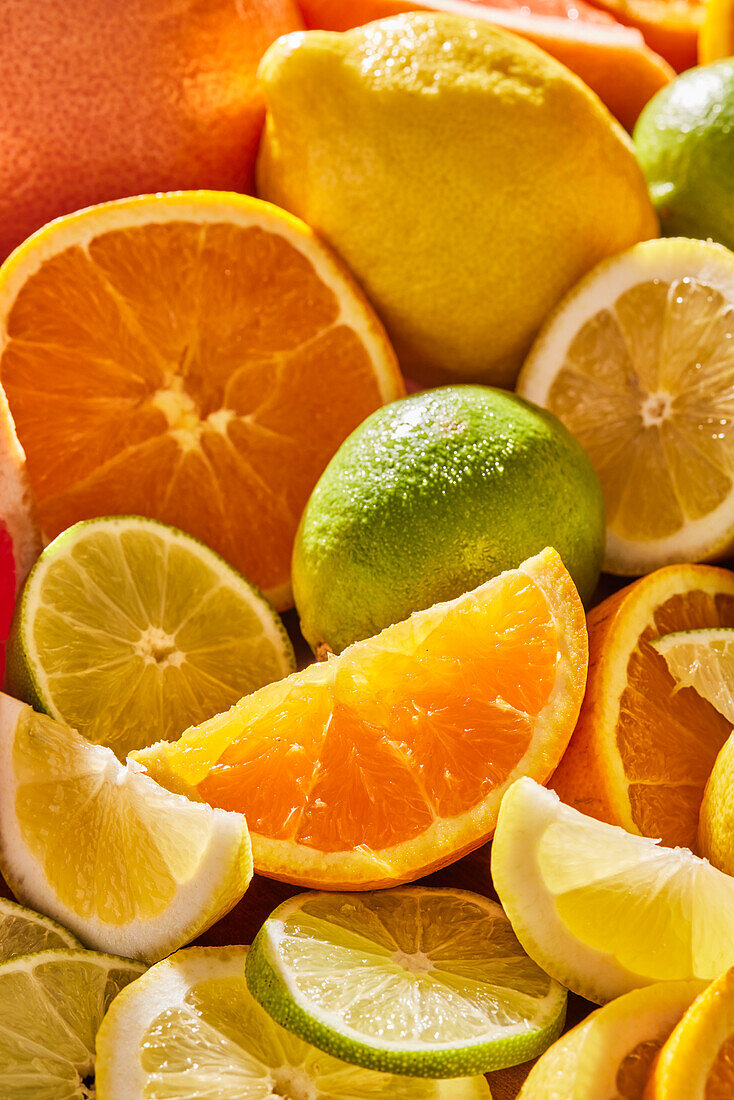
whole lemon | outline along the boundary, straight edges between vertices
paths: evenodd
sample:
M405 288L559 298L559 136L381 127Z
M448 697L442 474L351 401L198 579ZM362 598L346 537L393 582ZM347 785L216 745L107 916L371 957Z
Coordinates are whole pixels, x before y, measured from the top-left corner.
M590 598L598 579L605 543L605 516L601 485L586 453L555 416L511 394L481 385L446 386L393 402L371 415L348 437L321 476L305 508L297 535L293 560L293 590L304 636L317 653L324 645L337 653L350 644L441 600L453 598L551 545L558 551L584 599Z
M689 70L653 97L641 114L633 133L639 160L648 179L651 195L665 235L710 238L734 249L734 57L710 65Z
M428 382L464 379L511 385L539 326L562 295L599 261L657 233L657 221L630 140L596 96L565 67L528 42L481 21L439 13L408 13L342 33L314 31L283 36L267 50L259 70L269 110L258 165L259 194L301 216L340 253L371 299L388 330L406 374Z

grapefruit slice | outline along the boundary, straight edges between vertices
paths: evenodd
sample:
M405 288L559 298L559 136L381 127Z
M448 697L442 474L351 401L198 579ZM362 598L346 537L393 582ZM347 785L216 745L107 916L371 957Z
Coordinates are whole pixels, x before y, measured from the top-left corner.
M10 629L17 594L30 568L41 549L40 533L34 521L29 489L25 472L25 457L17 439L4 392L0 389L0 686L4 680L5 648Z
M449 863L485 842L492 835L504 789L520 774L546 782L566 746L578 714L586 677L587 645L583 609L575 587L555 550L547 550L452 601L433 606L320 664L313 665L243 699L229 711L185 732L177 743L162 742L133 754L161 784L193 793L215 806L244 812L250 829L257 872L306 886L363 889L411 880Z
M734 572L705 565L670 565L626 587L594 608L588 617L590 659L588 685L579 720L566 753L551 782L561 799L584 813L632 832L662 839L663 845L695 848L699 811L706 783L719 752L732 730L727 720L691 686L681 687L668 668L665 657L651 644L663 634L706 627L734 626Z
M311 490L339 444L372 410L405 392L395 358L377 318L348 274L302 222L257 199L225 193L183 192L134 198L94 207L51 223L21 246L0 269L0 374L23 449L44 535L50 538L79 520L112 514L141 514L181 528L207 543L259 587L279 610L290 605L290 558L297 522Z
M307 27L331 30L344 30L406 11L417 10L443 11L485 20L518 34L544 49L574 72L592 88L623 125L631 131L640 112L649 99L675 75L668 63L647 47L641 31L624 25L607 13L581 0L486 0L427 0L423 4L402 0L360 0L347 4L340 0L300 0Z

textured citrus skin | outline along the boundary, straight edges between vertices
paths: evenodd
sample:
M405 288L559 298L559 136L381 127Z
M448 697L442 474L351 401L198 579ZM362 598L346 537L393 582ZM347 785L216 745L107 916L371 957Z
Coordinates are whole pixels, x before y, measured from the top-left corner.
M340 34L318 31L283 38L266 52L260 70L269 112L258 164L259 194L299 215L339 252L376 308L408 376L429 382L465 379L511 386L539 325L561 296L598 261L656 233L658 224L628 138L591 91L567 69L532 44L482 21L417 11Z
M554 416L514 396L487 387L460 386L428 391L393 403L369 417L343 444L316 485L301 519L293 557L294 593L303 633L314 649L325 643L335 652L439 601L454 598L549 545L557 550L583 598L588 600L596 587L604 544L604 508L600 485L586 454Z
M254 164L265 108L254 77L261 54L276 37L302 26L294 0L95 0L4 0L0 8L0 68L3 84L0 118L0 259L47 220L87 205L134 194L186 188L252 189Z
M734 875L734 733L722 748L717 758L706 787L700 813L698 840L701 853L715 866L729 875Z
M734 174L734 59L730 58L683 74L653 97L642 113L635 128L634 137L638 158L648 181L653 202L658 212L663 232L670 236L686 236L704 239L710 237L730 248L734 248L734 207L731 201L731 181Z
M315 29L343 30L407 11L422 10L463 12L509 30L539 46L574 72L596 93L625 128L631 130L644 104L674 76L674 70L660 57L647 47L639 31L621 25L611 16L579 0L486 0L429 0L425 3L413 3L402 0L351 0L348 5L342 0L299 0L307 27Z

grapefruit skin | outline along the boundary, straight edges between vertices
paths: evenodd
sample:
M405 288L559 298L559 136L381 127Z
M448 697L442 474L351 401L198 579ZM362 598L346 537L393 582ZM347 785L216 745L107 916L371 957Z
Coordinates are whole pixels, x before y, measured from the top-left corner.
M589 601L598 580L605 540L604 505L600 483L585 452L555 416L507 392L483 386L459 385L431 390L394 402L371 414L344 442L320 478L302 514L293 555L293 589L302 632L316 653L341 652L345 647L438 602L453 599L549 546L557 550L584 601Z
M139 193L198 188L251 191L254 183L254 163L264 116L264 103L255 78L260 57L274 39L303 25L294 0L31 0L4 0L0 6L0 71L2 75L2 109L0 113L0 260L46 221L84 206Z

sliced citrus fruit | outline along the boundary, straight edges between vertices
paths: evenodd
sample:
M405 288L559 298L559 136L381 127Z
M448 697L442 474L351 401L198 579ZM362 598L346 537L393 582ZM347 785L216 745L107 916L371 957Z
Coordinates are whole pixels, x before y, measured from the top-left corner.
M133 755L164 785L192 790L214 805L245 812L251 832L256 869L262 874L309 886L364 888L409 880L450 862L486 841L493 831L502 794L516 775L529 774L546 781L563 752L578 714L586 675L587 647L583 609L573 584L556 551L547 550L456 599L418 613L334 657L246 697L227 713L186 732L176 744L162 743Z
M697 43L699 32L703 24L708 0L592 0L598 7L610 13L623 24L640 30L648 46L672 65L679 72L694 66L697 59Z
M492 881L523 949L546 971L570 990L601 1004L634 988L665 980L713 979L734 963L734 880L683 848L663 848L658 842L600 822L564 805L553 792L525 777L516 781L503 799L492 849Z
M0 963L15 957L58 947L81 947L79 941L63 927L51 919L4 898L0 898Z
M556 413L587 451L601 480L607 508L606 570L624 575L642 574L665 564L723 557L734 547L734 420L731 415L731 393L734 386L734 254L714 243L675 238L645 242L597 266L566 296L542 328L521 373L517 392Z
M550 1048L533 1067L517 1100L643 1100L643 1093L654 1059L677 1023L707 983L695 981L666 981L630 991L594 1012Z
M692 1004L666 1042L654 1067L645 1096L645 1100L730 1100L734 1093L734 969L730 969L704 990Z
M587 689L576 729L551 784L564 801L599 819L651 837L661 837L665 844L694 847L703 791L717 755L732 729L724 717L692 688L680 688L652 642L662 634L699 627L734 626L734 573L706 565L684 565L665 567L623 589L594 608L588 616L590 657Z
M698 47L698 61L700 65L705 65L734 55L734 0L706 0L705 18L699 34Z
M57 948L0 963L0 1077L3 1100L89 1100L94 1097L95 1037L105 1012L119 991L145 972L145 966L130 960L83 950Z
M157 521L135 517L108 517L81 522L56 538L42 553L29 577L17 607L8 648L8 686L13 694L81 732L87 739L110 746L119 757L161 738L174 738L189 726L227 709L243 695L294 670L293 649L279 617L259 592L225 561L194 538Z
M460 890L414 887L363 895L323 893L302 894L284 903L265 921L247 956L246 979L250 991L280 1025L335 1057L369 1069L434 1078L455 1078L505 1068L534 1058L561 1034L565 1017L566 991L543 972L522 950L501 907L479 895Z
M36 526L25 469L25 457L17 439L4 392L0 387L0 685L3 681L5 658L5 645L18 592L33 562L41 550L40 532Z
M300 1040L274 1022L248 992L244 977L247 948L190 948L158 964L113 1002L97 1037L97 1100L139 1100L165 1096L169 1100L266 1100L277 1097L286 1100L419 1100L491 1100L488 1085L483 1077L441 1081L386 1074L345 1064Z
M0 270L0 375L22 444L44 534L49 539L78 520L112 513L150 515L198 536L258 585L278 608L290 606L289 558L300 513L314 484L343 439L374 409L404 392L394 356L380 324L348 274L301 221L251 197L202 191L138 197L96 206L50 223L17 249Z
M0 870L18 899L62 922L87 945L150 961L160 958L195 937L230 910L243 895L253 873L247 827L241 815L216 810L161 789L138 769L121 765L110 749L89 743L76 732L9 697L0 694Z
M734 726L734 627L711 628L706 628L669 633L651 642L652 648L663 657L676 683L682 687L692 687Z

